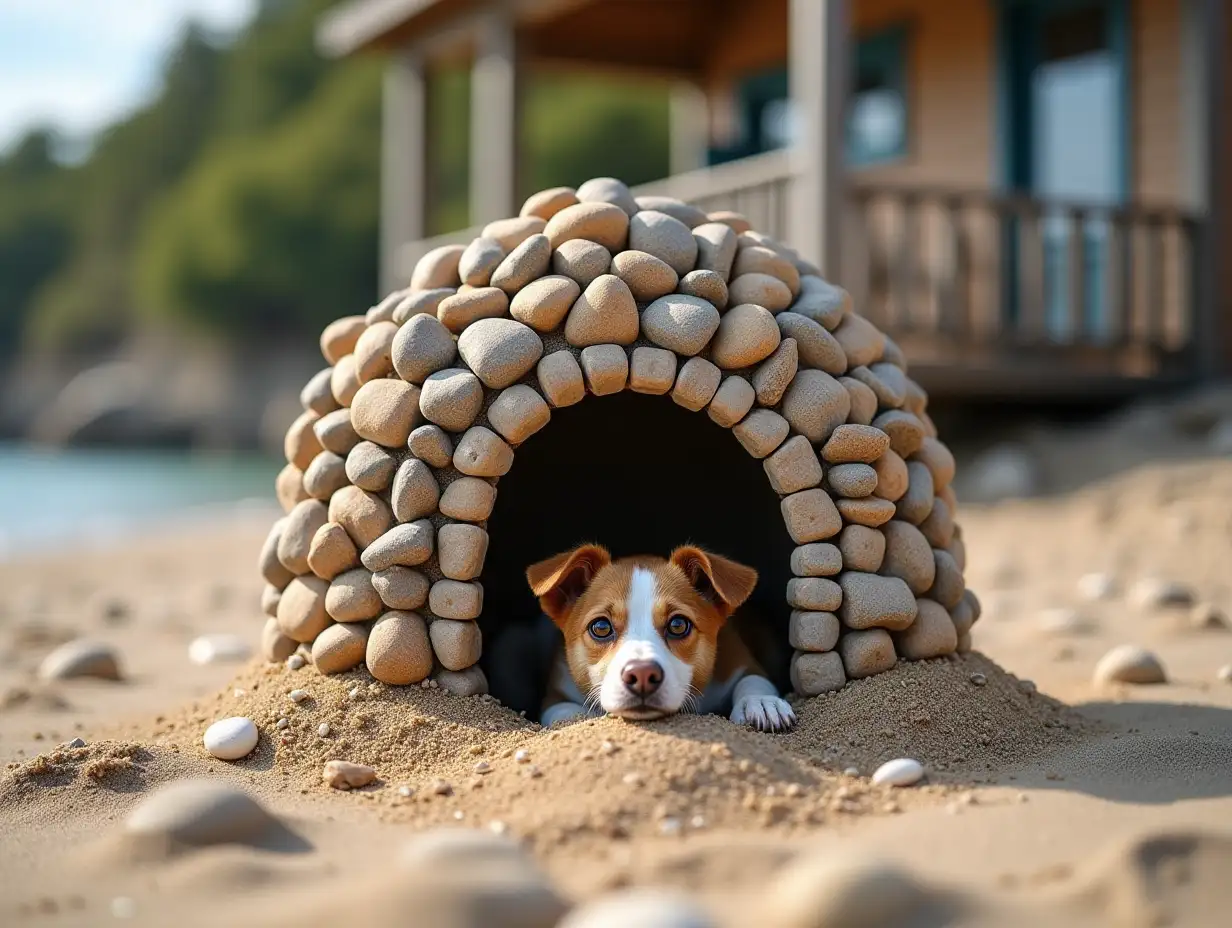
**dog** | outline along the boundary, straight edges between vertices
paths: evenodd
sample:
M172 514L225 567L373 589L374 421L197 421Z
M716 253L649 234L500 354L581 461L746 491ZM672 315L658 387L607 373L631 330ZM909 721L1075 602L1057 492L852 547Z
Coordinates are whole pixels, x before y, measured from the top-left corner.
M525 575L544 612L563 633L563 642L549 686L541 721L545 726L569 718L607 713L636 721L657 719L683 711L727 713L732 721L766 731L783 731L794 725L796 715L771 681L762 675L728 618L753 593L758 577L756 570L693 546L677 547L667 559L643 556L613 560L606 548L589 543L530 566Z

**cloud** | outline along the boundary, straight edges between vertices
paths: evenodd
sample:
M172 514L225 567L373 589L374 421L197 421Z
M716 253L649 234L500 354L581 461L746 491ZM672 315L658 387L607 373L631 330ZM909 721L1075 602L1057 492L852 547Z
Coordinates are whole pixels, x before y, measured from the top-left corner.
M255 0L128 0L84 3L80 0L5 0L0 5L0 151L33 126L50 124L70 135L90 135L141 103L155 90L162 61L185 24L193 19L213 30L227 33L244 25L255 12Z

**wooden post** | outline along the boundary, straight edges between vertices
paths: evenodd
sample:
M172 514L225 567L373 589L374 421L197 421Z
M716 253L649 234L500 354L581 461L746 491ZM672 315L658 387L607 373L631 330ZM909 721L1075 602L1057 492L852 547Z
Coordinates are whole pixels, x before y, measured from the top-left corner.
M400 267L400 255L407 244L423 238L426 233L427 158L426 143L426 75L423 58L414 50L404 49L392 54L386 67L383 91L383 111L380 222L380 283L381 295L407 285L411 268Z
M505 5L491 7L478 18L476 33L476 52L472 70L471 95L470 211L472 224L478 225L517 214L517 191L519 112L518 67L515 26L511 8Z
M1228 160L1232 153L1232 123L1226 110L1232 105L1232 75L1226 59L1232 51L1232 18L1228 15L1223 0L1202 0L1202 20L1205 40L1202 58L1204 66L1205 102L1203 117L1206 148L1202 166L1205 171L1204 191L1206 200L1197 267L1196 318L1191 336L1198 346L1200 375L1208 379L1226 375L1232 367L1232 263L1228 258L1232 244L1232 185L1226 177Z
M843 132L845 103L849 79L847 63L848 0L790 0L789 31L789 87L793 104L795 176L789 214L790 242L808 259L815 261L825 276L839 283L841 229L845 207L843 172Z

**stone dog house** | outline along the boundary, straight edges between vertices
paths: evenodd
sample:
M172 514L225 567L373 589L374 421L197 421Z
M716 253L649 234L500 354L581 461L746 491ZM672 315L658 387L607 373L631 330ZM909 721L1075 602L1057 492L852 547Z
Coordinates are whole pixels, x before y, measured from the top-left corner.
M935 657L967 649L979 604L963 581L964 547L954 519L953 456L936 438L924 391L909 378L899 347L854 311L848 293L826 282L790 248L753 231L736 213L710 214L672 198L635 197L618 180L602 179L532 195L517 218L490 223L470 245L439 247L419 261L408 287L363 314L338 319L320 337L327 366L301 392L304 409L287 433L277 495L287 515L275 524L261 553L266 658L281 661L303 643L319 671L331 674L365 664L375 678L389 684L435 683L462 695L486 692L480 618L502 585L528 596L519 575L528 562L551 552L511 543L499 585L485 568L497 495L518 476L514 461L570 422L618 403L593 399L630 391L676 419L661 436L663 467L692 453L683 436L695 421L726 444L707 456L758 469L767 488L738 495L774 520L754 527L753 556L774 551L787 563L756 563L783 618L777 625L784 670L797 694L816 695L894 666L897 660ZM537 524L494 528L526 538L587 504L588 497L527 510ZM576 452L597 463L619 456L620 438L590 435ZM592 497L613 492L601 481Z

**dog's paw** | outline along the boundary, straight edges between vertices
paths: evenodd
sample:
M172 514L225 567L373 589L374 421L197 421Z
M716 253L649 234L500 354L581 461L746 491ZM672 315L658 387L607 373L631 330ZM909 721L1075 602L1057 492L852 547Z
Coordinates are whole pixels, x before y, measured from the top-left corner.
M761 731L784 731L795 725L796 717L791 706L779 696L748 696L737 701L734 706L730 718L733 723L750 725Z

